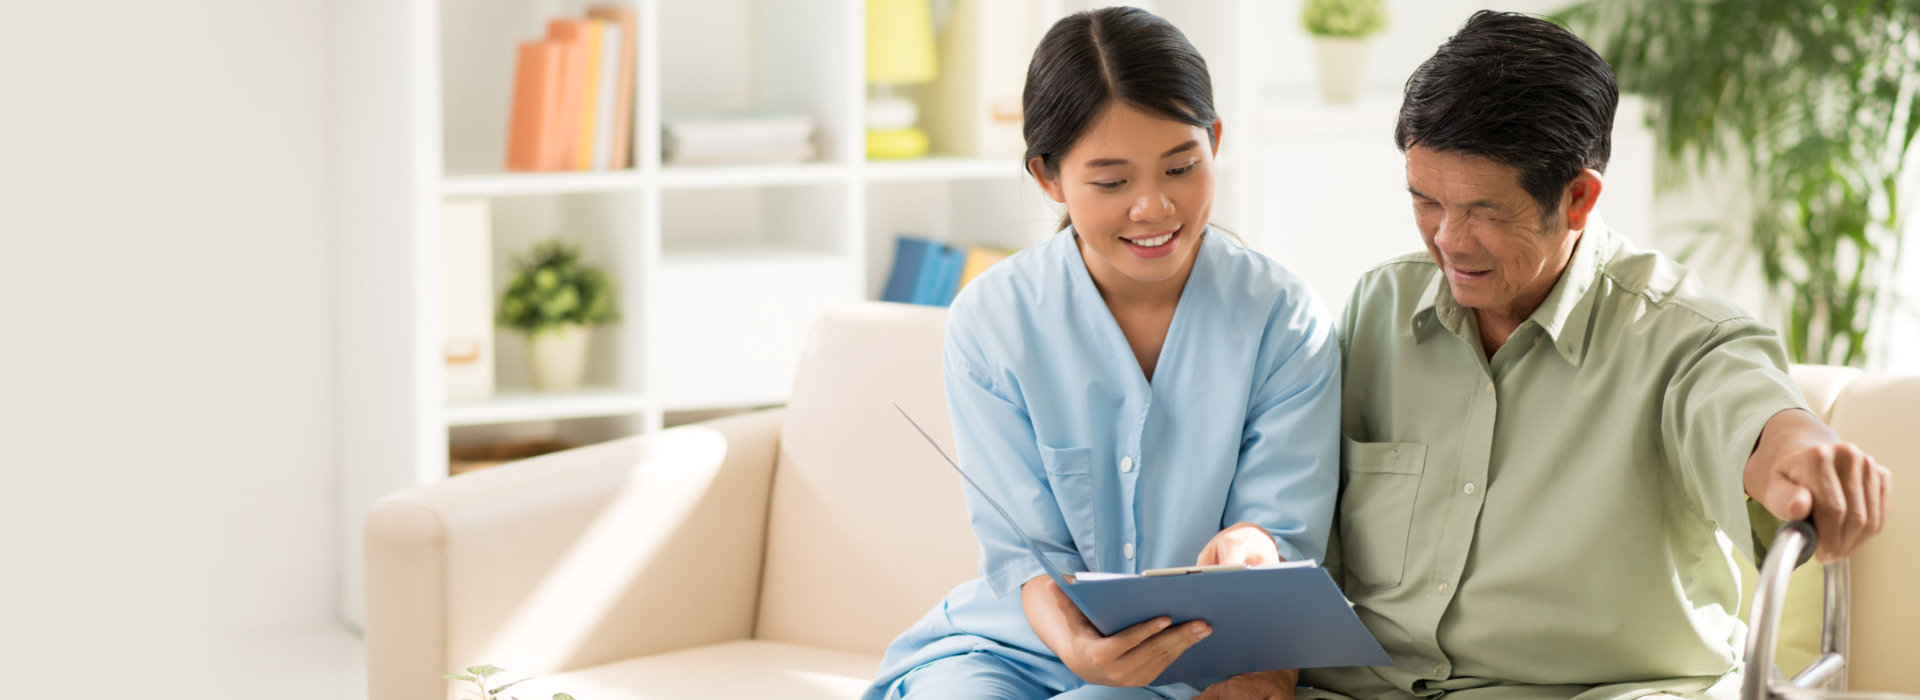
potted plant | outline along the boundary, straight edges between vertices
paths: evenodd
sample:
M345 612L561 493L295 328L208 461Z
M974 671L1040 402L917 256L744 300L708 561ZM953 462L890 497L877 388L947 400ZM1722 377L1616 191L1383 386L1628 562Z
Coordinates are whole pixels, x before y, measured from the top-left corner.
M500 693L528 679L510 682L494 687L489 687L489 678L505 671L505 669L488 664L466 668L465 673L447 674L443 675L443 679L473 683L480 693L475 700L501 700ZM551 700L574 700L572 695L565 693L555 693ZM508 696L508 700L514 700L513 696Z
M1879 303L1914 304L1899 296L1896 281L1901 241L1914 205L1912 151L1920 142L1920 63L1912 59L1920 34L1912 3L1854 3L1820 10L1793 0L1712 0L1676 3L1656 0L1586 0L1560 13L1613 66L1621 92L1643 95L1673 184L1731 181L1733 188L1752 193L1697 229L1717 259L1756 265L1791 361L1856 366L1867 362L1871 336L1886 332ZM1907 306L1904 312L1920 316L1920 306Z
M1386 28L1386 16L1383 0L1306 0L1301 17L1302 25L1314 38L1321 94L1328 103L1350 103L1355 101L1364 82L1368 55L1368 38Z
M556 239L537 243L529 253L514 260L516 270L502 294L497 320L500 325L519 331L527 337L529 362L536 385L543 390L558 391L577 388L583 379L592 327L618 321L614 300L616 291L605 271L581 263L579 246Z

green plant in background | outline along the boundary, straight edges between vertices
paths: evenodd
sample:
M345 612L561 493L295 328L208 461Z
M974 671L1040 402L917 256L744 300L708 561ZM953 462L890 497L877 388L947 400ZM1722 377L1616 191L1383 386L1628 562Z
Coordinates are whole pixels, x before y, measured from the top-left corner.
M1902 167L1920 129L1920 0L1585 0L1560 13L1613 67L1622 90L1648 98L1652 124L1667 164L1676 166L1682 183L1716 167L1747 180L1753 204L1725 229L1746 228L1745 252L1755 256L1790 355L1794 361L1852 365L1863 364L1881 282L1898 266Z
M491 665L467 667L466 673L444 675L443 679L465 681L473 683L479 691L478 700L498 700L499 694L510 687L528 679L510 682L490 689L487 684L490 677L502 673L505 669ZM557 693L552 696L552 700L575 700L571 695L564 693Z
M1384 0L1306 0L1301 17L1302 24L1310 34L1317 36L1360 38L1370 36L1384 30L1386 23Z
M581 264L579 246L557 239L537 243L528 255L514 259L515 272L508 283L500 301L497 322L531 336L571 325L592 326L618 321L614 285L604 270Z

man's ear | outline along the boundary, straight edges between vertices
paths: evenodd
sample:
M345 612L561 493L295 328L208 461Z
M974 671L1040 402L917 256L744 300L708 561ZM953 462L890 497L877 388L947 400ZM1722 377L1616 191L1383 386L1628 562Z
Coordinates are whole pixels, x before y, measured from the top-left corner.
M1047 176L1043 156L1034 156L1027 162L1027 169L1033 179L1054 202L1064 204L1064 192L1057 178Z
M1604 188L1602 174L1593 169L1585 169L1579 173L1569 185L1563 195L1564 209L1566 211L1567 223L1570 230L1582 230L1587 227L1588 220L1596 205Z

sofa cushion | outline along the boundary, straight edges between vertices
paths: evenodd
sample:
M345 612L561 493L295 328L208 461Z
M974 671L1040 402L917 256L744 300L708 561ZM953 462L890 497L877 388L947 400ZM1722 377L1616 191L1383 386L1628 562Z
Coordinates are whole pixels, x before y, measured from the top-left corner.
M676 700L684 698L726 699L841 700L857 698L878 672L880 656L836 651L766 641L742 640L626 660L526 681L510 689L507 694L522 698L549 698L562 691L582 700Z
M979 546L968 525L960 479L891 405L896 401L950 452L953 440L941 377L945 309L895 304L866 304L823 315L808 338L784 425L771 500L761 599L754 637L760 639L877 655L955 585L977 575Z

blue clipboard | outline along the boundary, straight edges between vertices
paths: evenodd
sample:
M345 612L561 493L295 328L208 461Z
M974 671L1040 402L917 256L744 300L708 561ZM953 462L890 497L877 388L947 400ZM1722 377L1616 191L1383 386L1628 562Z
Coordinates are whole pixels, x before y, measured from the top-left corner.
M1153 681L1153 685L1206 680L1258 671L1326 667L1389 665L1392 660L1364 627L1325 569L1307 561L1229 570L1170 575L1096 574L1077 580L1060 573L1005 510L971 478L897 403L894 407L1007 523L1049 576L1104 636L1159 616L1169 616L1175 624L1196 619L1207 620L1214 633L1186 651Z

